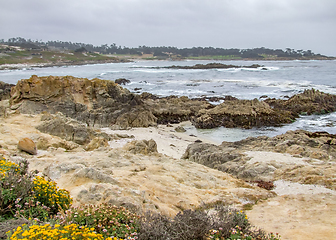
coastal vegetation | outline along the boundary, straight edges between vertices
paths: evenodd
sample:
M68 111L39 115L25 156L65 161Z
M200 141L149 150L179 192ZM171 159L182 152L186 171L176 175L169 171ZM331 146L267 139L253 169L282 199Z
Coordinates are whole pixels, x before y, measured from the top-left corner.
M113 240L126 239L243 239L279 239L280 235L267 234L263 231L252 226L244 212L219 204L212 206L203 206L195 210L185 210L179 213L172 219L158 213L134 213L123 207L119 207L108 204L72 206L72 201L68 191L58 188L53 181L37 176L37 172L29 172L27 160L16 163L1 158L0 163L1 182L0 187L0 209L1 213L0 226L0 238L5 239L3 226L7 224L7 239L71 239L109 239ZM13 219L21 219L21 224L14 224Z
M48 41L46 42L18 37L6 40L0 39L0 65L7 64L33 64L43 66L86 64L127 61L137 58L152 60L155 59L172 59L176 60L187 59L204 60L208 59L215 60L293 60L297 59L302 60L327 60L336 58L313 53L311 50L296 50L289 48L283 49L271 49L263 47L250 49L240 49L234 48L226 49L222 48L206 47L178 48L177 47L165 46L156 47L142 46L131 48L118 46L114 43L110 45L106 44L99 46L95 46L91 44L66 42L60 41Z

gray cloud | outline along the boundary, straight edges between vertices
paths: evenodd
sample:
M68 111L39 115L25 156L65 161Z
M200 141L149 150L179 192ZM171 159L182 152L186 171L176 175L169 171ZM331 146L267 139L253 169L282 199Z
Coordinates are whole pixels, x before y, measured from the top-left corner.
M124 46L136 46L141 45L156 46L167 45L180 47L209 46L228 48L248 48L257 47L309 49L319 53L336 56L336 33L334 29L336 25L336 0L279 0L275 1L265 0L211 0L207 1L195 0L99 0L92 1L86 0L79 1L71 0L48 1L42 0L13 0L9 1L1 0L0 15L0 38L7 38L19 36L32 39L57 40L91 43L98 45L115 43Z

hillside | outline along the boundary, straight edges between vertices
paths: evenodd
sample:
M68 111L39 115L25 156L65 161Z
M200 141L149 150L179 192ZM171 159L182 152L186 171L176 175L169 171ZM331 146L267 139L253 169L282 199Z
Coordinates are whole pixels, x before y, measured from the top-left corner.
M168 47L164 46L158 47L141 46L133 48L117 46L116 44L96 46L91 44L54 41L47 42L27 40L23 38L11 38L6 41L0 40L0 69L21 68L26 66L11 66L8 64L28 64L28 67L59 66L68 65L89 64L130 61L135 59L158 60L166 59L179 60L187 59L206 60L331 60L336 58L314 53L310 50L295 50L290 48L282 49L255 48L251 49L241 49L233 48L229 49L209 47L200 47L184 48Z

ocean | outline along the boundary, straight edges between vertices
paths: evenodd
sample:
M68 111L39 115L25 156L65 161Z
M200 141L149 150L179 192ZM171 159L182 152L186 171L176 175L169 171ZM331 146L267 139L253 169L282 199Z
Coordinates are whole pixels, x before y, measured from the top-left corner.
M314 88L327 93L336 94L336 61L231 61L197 60L175 61L149 61L145 60L126 63L115 63L73 66L38 68L28 68L17 70L0 70L0 81L16 84L18 80L28 78L32 75L45 76L53 75L58 76L72 75L77 77L94 78L113 80L120 78L125 78L132 81L124 87L135 93L149 92L161 96L167 96L172 95L194 97L221 97L229 95L242 99L251 99L263 97L280 98L284 99L307 89ZM326 131L336 135L336 112L324 115L301 116L296 122L279 127L274 127L246 129L230 129L222 127L214 129L197 129L189 125L185 126L187 132L219 143L223 141L237 141L249 137L254 137L263 135L272 136L284 133L289 130L303 129L310 131ZM213 62L243 66L258 64L264 66L256 69L252 68L212 69L203 70L187 69L174 69L160 68L174 65L187 66L198 64L206 64Z

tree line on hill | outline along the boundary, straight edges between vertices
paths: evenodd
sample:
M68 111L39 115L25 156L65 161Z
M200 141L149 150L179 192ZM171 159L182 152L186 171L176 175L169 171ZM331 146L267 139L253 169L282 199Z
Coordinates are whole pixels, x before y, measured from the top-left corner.
M114 43L110 45L106 44L99 46L95 46L91 44L67 42L61 41L50 41L44 42L41 40L34 40L17 37L15 38L11 38L6 41L4 39L0 39L0 44L4 44L12 46L18 46L26 49L39 50L68 50L78 52L97 52L101 54L126 54L135 55L152 54L158 57L167 57L174 55L184 57L220 56L227 56L243 58L263 58L266 56L272 56L288 58L313 57L311 56L326 57L322 55L313 53L311 50L295 50L287 47L285 50L279 49L271 49L263 47L250 49L241 49L233 48L227 49L221 48L205 47L180 48L168 46L169 47L163 46L157 47L141 46L133 48L118 46Z

